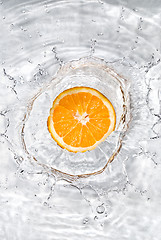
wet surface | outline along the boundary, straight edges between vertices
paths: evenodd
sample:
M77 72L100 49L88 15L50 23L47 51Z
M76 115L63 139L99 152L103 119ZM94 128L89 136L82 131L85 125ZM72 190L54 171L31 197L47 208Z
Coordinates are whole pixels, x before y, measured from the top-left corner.
M160 43L161 35L161 6L160 1L151 1L147 3L138 1L117 1L113 2L109 1L16 1L7 1L0 2L0 19L1 23L0 54L0 133L1 164L0 175L0 238L4 240L11 239L15 240L68 239L120 239L150 239L159 240L161 235L160 227L161 217L160 199L161 195L160 182L161 160L160 140L161 134L161 47ZM122 88L123 93L117 92L117 100L111 93L112 103L117 107L119 96L125 96L126 104L121 104L122 108L117 112L122 123L126 123L126 132L121 127L94 151L88 152L85 157L89 161L84 161L84 155L76 157L60 148L50 139L50 135L45 127L47 118L53 99L58 93L73 84L73 80L62 80L57 78L62 74L66 74L68 69L73 73L69 65L73 64L80 67L82 61L93 62L95 70L83 71L85 82L89 72L93 73L91 77L91 84L99 85L101 91L107 94L100 82L96 84L97 80L92 78L102 76L96 65L102 64L123 79ZM118 152L111 163L106 164L114 152ZM101 173L92 175L83 176L94 172ZM121 111L128 114L127 120L124 115ZM75 71L74 76L80 73ZM117 142L121 137L121 143ZM82 175L82 179L76 175Z

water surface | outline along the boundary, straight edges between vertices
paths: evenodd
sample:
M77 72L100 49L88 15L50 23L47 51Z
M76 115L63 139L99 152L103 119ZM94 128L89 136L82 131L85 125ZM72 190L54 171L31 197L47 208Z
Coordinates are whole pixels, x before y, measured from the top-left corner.
M161 161L160 157L161 107L161 65L160 61L161 53L160 41L161 37L161 1L66 1L11 1L5 0L0 3L0 19L1 23L0 54L0 122L1 126L0 145L1 151L0 190L0 239L5 240L11 239L15 240L68 239L117 239L121 240L128 239L150 239L159 240L161 235L160 227L161 217L160 199L161 195L160 182ZM101 174L91 175L86 178L70 177L51 169L53 167L70 174L90 173L102 169L111 155L118 147L118 141L104 142L101 146L100 165L93 165L93 159L97 159L97 152L92 152L86 156L89 160L88 170L84 164L82 169L75 168L75 158L70 154L70 164L61 165L67 154L55 146L54 151L54 143L46 144L47 137L43 140L43 135L40 129L43 125L53 100L51 92L47 89L65 66L80 63L81 59L87 59L95 62L100 61L125 80L124 90L129 99L127 104L130 121L127 121L126 131L116 131L116 141L121 137L121 146L117 155ZM31 103L38 93L42 93L37 99L31 107ZM27 144L28 154L23 143L23 138ZM108 154L107 149L108 145L112 152ZM57 95L58 88L54 88ZM33 159L31 155L35 157L37 161ZM57 157L53 162L53 156Z

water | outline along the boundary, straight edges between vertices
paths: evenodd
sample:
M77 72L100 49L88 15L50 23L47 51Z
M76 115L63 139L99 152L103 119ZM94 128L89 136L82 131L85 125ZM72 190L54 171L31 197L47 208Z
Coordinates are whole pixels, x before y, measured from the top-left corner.
M0 239L30 239L34 240L49 239L103 239L161 239L160 223L161 217L160 199L161 195L160 186L160 150L161 88L160 67L161 47L160 43L161 33L161 1L139 2L135 1L22 1L17 0L13 2L7 0L0 3L1 32L0 45L0 73L1 77L0 100L0 114L1 134L0 138L1 156L0 185L1 189L0 198ZM71 154L55 145L46 129L46 122L52 102L56 95L63 90L76 85L79 80L80 85L87 85L97 88L110 98L116 110L117 118L117 127L115 132L103 143L93 151L82 154Z
M106 66L105 62L94 59L90 58L85 58L78 61L72 61L68 64L64 64L60 69L55 78L47 85L42 88L29 102L24 117L21 132L21 139L24 151L27 153L28 157L33 159L42 165L49 168L58 174L66 173L64 176L70 175L82 177L86 177L90 174L96 174L102 172L106 167L108 163L112 161L121 148L121 142L130 120L130 115L129 98L127 90L128 82L122 78ZM115 109L117 118L116 119L116 125L115 132L102 143L92 151L90 151L83 153L71 153L58 146L49 133L47 127L47 119L49 114L49 110L52 105L52 101L63 91L74 86L86 86L95 88L103 93L112 103Z

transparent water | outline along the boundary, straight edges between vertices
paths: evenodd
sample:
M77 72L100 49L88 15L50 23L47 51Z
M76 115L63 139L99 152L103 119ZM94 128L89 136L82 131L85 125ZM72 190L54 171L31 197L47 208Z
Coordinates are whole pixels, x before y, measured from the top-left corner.
M62 239L108 239L161 239L161 232L160 227L161 217L160 196L161 198L160 179L161 161L160 157L161 107L161 65L160 61L161 53L160 41L161 37L161 1L29 1L6 1L0 3L1 32L0 45L1 49L0 54L0 122L1 126L0 145L1 149L0 192L0 239L10 239L21 240ZM93 151L82 154L73 154L61 149L50 137L46 127L46 122L53 99L60 91L76 85L79 80L79 85L93 86L103 92L113 102L117 115L117 127L115 132L103 143Z
M37 163L49 168L58 174L61 170L61 175L65 173L64 177L71 177L71 175L82 177L86 177L90 174L96 174L102 172L108 163L112 161L115 155L119 152L122 139L130 118L130 114L129 99L127 91L128 82L122 78L106 66L104 62L97 59L85 58L78 61L73 61L61 67L55 78L46 86L43 87L29 102L24 117L21 133L21 139L24 151L27 153L28 157L38 162ZM52 105L53 100L63 91L74 86L85 86L94 88L100 91L112 102L116 112L116 127L114 132L104 142L100 144L92 151L88 151L84 153L72 153L61 148L52 138L47 128L47 119L49 115L49 111Z

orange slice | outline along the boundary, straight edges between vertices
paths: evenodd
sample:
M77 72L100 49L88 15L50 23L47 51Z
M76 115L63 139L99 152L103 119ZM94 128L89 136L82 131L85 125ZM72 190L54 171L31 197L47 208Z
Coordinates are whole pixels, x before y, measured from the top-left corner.
M49 132L50 132L53 139L63 148L69 151L74 152L83 152L94 149L98 144L106 139L111 133L115 128L116 118L115 111L110 101L103 95L98 91L92 88L86 87L75 87L64 91L58 95L58 97L54 100L52 108L50 110L50 115L47 123Z

